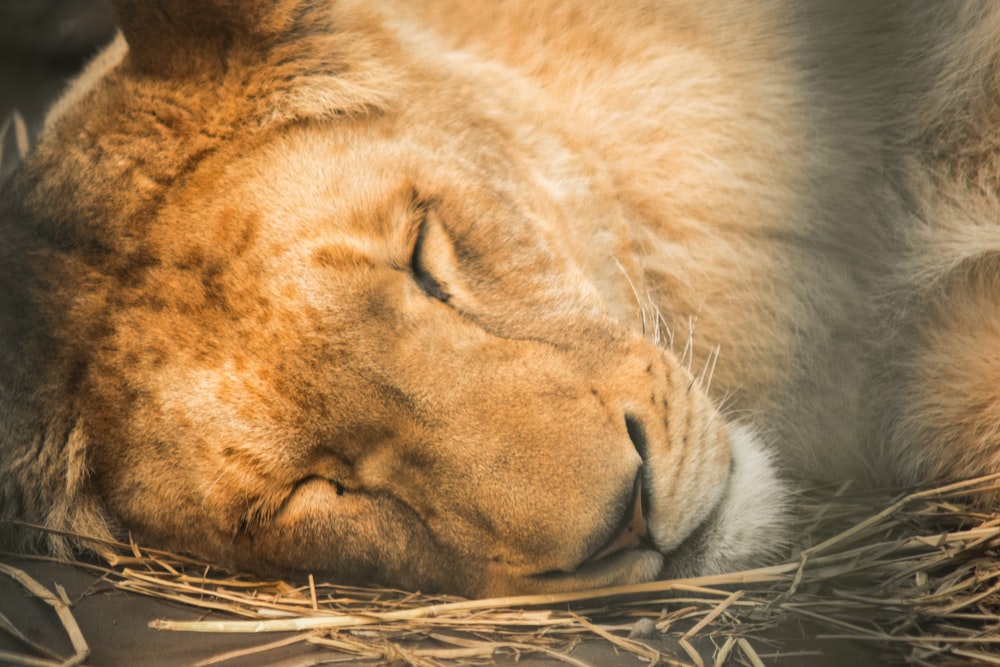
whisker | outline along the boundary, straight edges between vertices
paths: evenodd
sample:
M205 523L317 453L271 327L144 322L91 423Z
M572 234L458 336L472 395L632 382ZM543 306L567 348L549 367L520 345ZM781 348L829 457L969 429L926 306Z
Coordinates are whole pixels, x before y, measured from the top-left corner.
M636 303L639 308L640 317L641 319L642 335L646 336L646 319L645 308L642 303L642 299L640 295L639 291L631 277L626 269L616 257L612 256L612 259L627 281L633 293Z
M707 393L710 389L722 346L716 345L710 352L700 375L699 380L699 384L703 390Z

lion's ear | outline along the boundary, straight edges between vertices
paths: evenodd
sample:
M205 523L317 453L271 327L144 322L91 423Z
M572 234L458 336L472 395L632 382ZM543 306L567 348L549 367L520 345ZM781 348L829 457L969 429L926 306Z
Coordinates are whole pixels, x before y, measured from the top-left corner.
M129 46L125 69L130 76L195 80L199 91L223 90L230 106L235 98L246 102L238 111L243 121L265 124L288 122L296 119L377 113L392 106L402 78L388 55L395 47L375 15L356 9L348 15L340 11L335 0L111 0L119 26Z
M144 74L171 78L194 73L204 73L224 67L233 51L244 48L256 40L258 48L264 47L286 28L292 11L298 3L278 0L112 0L115 17L128 45L133 67Z

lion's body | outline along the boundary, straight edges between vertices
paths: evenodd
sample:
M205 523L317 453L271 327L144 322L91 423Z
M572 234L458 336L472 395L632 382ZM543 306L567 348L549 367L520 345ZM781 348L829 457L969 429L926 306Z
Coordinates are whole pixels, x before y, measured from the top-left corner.
M781 541L787 479L852 479L871 484L911 484L1000 471L1000 206L998 182L1000 11L987 2L804 8L781 2L537 2L201 3L173 1L161 12L134 1L116 3L124 35L97 59L51 112L42 144L4 191L0 381L1 511L57 529L107 535L129 528L141 539L263 572L326 571L336 576L474 593L565 588L646 579L664 572L710 571L755 562ZM638 497L644 521L627 520Z

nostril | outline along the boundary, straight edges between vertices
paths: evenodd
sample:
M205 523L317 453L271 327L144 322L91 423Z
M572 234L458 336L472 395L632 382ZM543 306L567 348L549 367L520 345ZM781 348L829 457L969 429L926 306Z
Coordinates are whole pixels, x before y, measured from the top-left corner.
M626 413L624 418L628 434L633 445L643 461L643 465L638 472L636 483L639 484L641 477L648 468L649 462L648 440L642 422L634 415ZM641 484L640 488L641 514L644 521L647 517L652 505L650 484Z
M641 422L638 418L631 414L626 413L624 418L628 434L635 448L645 463L648 457L648 445L645 432Z

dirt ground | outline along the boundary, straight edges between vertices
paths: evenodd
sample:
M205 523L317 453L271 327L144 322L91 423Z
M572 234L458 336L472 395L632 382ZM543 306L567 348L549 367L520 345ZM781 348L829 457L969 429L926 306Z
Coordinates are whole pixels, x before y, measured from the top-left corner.
M192 664L223 653L276 641L287 635L176 634L148 628L153 619L194 620L205 618L204 611L117 590L98 573L83 567L28 560L10 555L0 557L0 562L23 570L51 591L63 586L90 653L84 664L102 666L129 665L168 666ZM9 175L16 165L18 149L12 114L16 109L25 121L29 141L34 141L46 108L93 50L110 35L109 15L101 0L58 1L12 0L0 7L0 126L9 128L1 143L0 180ZM0 612L38 647L32 647L0 628L0 649L43 658L45 650L64 658L74 653L67 634L52 609L9 577L0 573ZM754 645L769 665L816 667L883 665L892 660L869 647L811 639L814 629L795 626L771 631ZM255 665L316 665L338 657L301 643L258 656L231 660L224 664ZM594 640L582 643L571 655L581 663L595 665L642 665L634 656L617 653L609 643ZM686 661L685 653L671 640L659 638L646 641L653 647ZM563 664L552 660L525 655L517 664L531 666ZM699 646L707 664L712 665L715 646L706 638ZM497 655L498 662L514 663L515 655Z

